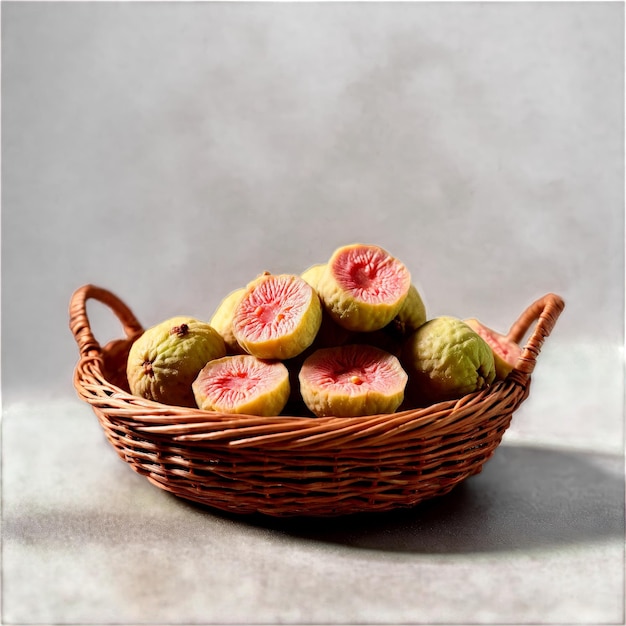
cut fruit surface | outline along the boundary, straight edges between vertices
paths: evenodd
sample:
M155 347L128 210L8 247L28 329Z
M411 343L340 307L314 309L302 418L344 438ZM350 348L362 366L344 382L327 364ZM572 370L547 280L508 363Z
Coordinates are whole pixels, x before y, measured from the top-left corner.
M493 351L496 374L496 380L504 380L514 368L522 353L522 347L504 335L488 327L475 318L470 318L463 321L483 338Z
M393 320L401 309L407 297L411 282L410 274L405 265L377 245L353 244L336 249L331 257L318 283L318 291L326 308L338 324L349 330L368 332L382 328Z
M408 377L396 357L380 349L365 345L350 344L337 347L320 349L316 351L304 361L298 376L301 394L306 405L317 417L326 416L351 417L394 412L404 400L404 391Z
M296 356L312 344L320 327L322 319L322 307L316 291L301 277L289 274L272 275L265 273L250 283L236 309L233 318L233 334L239 344L248 353L263 359L287 359Z
M265 361L250 355L233 355L211 361L202 369L192 385L195 400L200 409L225 413L267 416L277 415L284 409L290 394L289 373L285 365L279 361Z

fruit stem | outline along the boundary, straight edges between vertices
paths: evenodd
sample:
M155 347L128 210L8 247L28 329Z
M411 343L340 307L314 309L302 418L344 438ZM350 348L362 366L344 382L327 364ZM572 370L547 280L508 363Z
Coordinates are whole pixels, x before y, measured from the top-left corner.
M170 331L170 335L176 334L180 337L184 336L188 333L189 329L188 325L184 323L179 326L176 326L172 327Z

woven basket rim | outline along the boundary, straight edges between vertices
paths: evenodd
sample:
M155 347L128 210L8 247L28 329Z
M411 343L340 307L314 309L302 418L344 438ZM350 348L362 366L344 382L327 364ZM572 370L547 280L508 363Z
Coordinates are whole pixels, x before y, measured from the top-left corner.
M358 417L304 417L292 414L267 417L218 413L197 408L175 407L136 397L105 378L105 359L119 346L126 346L144 330L128 306L109 290L89 284L75 291L70 302L70 328L79 347L80 356L74 372L74 385L79 396L91 405L108 439L122 459L154 485L183 498L233 513L258 513L276 516L332 516L358 512L378 512L414 505L423 500L448 493L456 484L479 472L499 444L515 410L528 395L531 375L544 340L550 333L564 306L562 298L550 293L531 304L511 327L507 336L518 343L535 324L515 367L506 379L458 399L392 413ZM93 335L85 305L92 298L110 307L123 326L126 338L114 340L102 348Z
M254 422L269 422L301 426L303 420L314 419L317 424L348 423L359 420L392 416L401 417L405 415L418 416L457 408L468 402L494 394L504 394L515 385L526 387L533 371L543 343L550 334L564 307L563 299L552 292L536 300L522 312L506 334L507 338L519 344L528 333L535 322L535 328L523 347L517 363L507 378L491 385L486 389L468 394L459 399L442 401L428 406L403 409L394 413L355 417L310 417L284 414L266 417L209 411L196 408L172 406L135 396L107 380L103 372L103 356L105 351L93 335L87 313L87 301L93 299L109 307L122 324L126 336L125 341L132 341L145 330L132 311L124 302L109 290L92 284L86 284L76 290L70 299L70 327L79 348L80 358L74 371L74 386L83 398L93 404L105 404L128 408L128 416L139 420L143 414L168 416L170 420L240 421L248 425ZM89 370L93 380L87 385L83 379L85 370ZM93 394L97 386L104 392L104 397ZM119 411L118 416L122 420L126 415Z

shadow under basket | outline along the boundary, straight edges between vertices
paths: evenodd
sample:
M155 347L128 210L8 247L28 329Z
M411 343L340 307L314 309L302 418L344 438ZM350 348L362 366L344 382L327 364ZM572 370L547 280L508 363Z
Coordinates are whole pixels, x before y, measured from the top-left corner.
M124 367L131 344L144 330L126 304L108 290L87 284L74 292L70 304L70 326L81 354L74 373L74 385L80 397L92 406L107 438L122 459L153 484L185 499L229 512L245 514L259 513L274 516L335 516L363 512L380 512L414 505L429 498L444 495L465 479L480 472L485 462L493 455L512 419L512 414L528 396L531 375L541 348L565 305L558 295L548 294L531 304L511 327L507 337L519 344L533 327L515 368L505 380L455 400L391 414L344 418L340 417L311 418L296 416L262 417L219 413L164 405L129 394ZM101 347L90 329L86 306L91 298L111 308L122 324L126 336Z

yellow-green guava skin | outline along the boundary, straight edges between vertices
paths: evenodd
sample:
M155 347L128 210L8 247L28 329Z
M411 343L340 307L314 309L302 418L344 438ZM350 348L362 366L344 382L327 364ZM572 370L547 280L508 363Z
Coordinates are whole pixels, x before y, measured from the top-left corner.
M241 287L231 292L225 297L221 301L208 323L223 337L226 347L227 353L230 355L246 353L245 351L239 344L234 336L233 327L233 323L234 313L237 306L243 297L246 291L246 287Z
M317 291L319 283L322 277L326 267L326 263L319 263L309 267L300 275L303 280L308 283L311 287Z
M408 337L402 351L402 361L409 374L408 393L415 404L423 406L442 401L457 399L469 393L481 390L493 382L496 374L493 354L489 345L462 320L449 316L442 316L427 321Z
M298 377L301 395L304 402L309 410L318 417L334 416L341 417L353 417L395 412L404 399L404 392L408 377L397 358L391 354L370 345L348 344L347 345L315 350L302 364Z
M284 408L290 396L290 385L289 372L285 364L280 361L268 361L247 355L232 355L210 361L205 365L192 385L196 403L203 410L232 414L242 414L262 416L278 415Z
M400 310L393 320L380 330L358 333L353 333L351 340L355 343L364 343L378 347L399 357L405 339L427 321L426 308L419 292L413 283L409 289L407 296Z
M401 332L407 335L416 330L427 321L427 317L426 308L420 293L415 284L410 285L407 296L400 310L393 321L396 325L400 327Z
M226 356L226 348L223 338L209 324L188 316L176 316L146 330L131 346L127 363L127 377L131 393L140 397L169 405L185 407L196 407L192 384L201 370L208 361Z
M322 306L322 319L320 327L314 342L315 348L329 347L344 344L351 338L354 333L339 325L333 318L326 308ZM307 268L300 276L306 282L319 294L318 287L326 269L327 263L318 263ZM320 302L322 301L320 296Z

